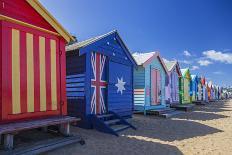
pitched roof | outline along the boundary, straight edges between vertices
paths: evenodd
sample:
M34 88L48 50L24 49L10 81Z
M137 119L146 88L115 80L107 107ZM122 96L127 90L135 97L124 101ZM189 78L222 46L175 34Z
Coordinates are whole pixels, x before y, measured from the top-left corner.
M194 80L197 76L198 75L191 75L192 80Z
M164 62L159 53L160 52L153 52L141 53L135 52L137 53L133 53L132 55L137 63L138 65L142 65L145 66L155 58L159 58L158 59L160 62L166 73L168 73L168 70Z
M25 0L43 17L47 22L49 22L54 29L68 42L76 40L62 27L62 26L50 13L46 10L38 0Z
M191 71L188 69L190 68L183 68L185 69L181 69L181 72L182 76L185 76L187 72ZM191 79L191 76L190 77Z
M93 43L101 39L114 33L118 31L114 30L112 31L111 31L105 34L94 37L83 41L74 43L70 45L66 46L66 51L71 51L73 50L82 48L91 44L92 43Z
M74 50L83 48L104 38L113 34L114 34L118 37L115 38L119 38L119 43L124 49L126 54L131 61L136 67L137 65L135 59L134 59L126 45L123 41L119 34L117 30L112 30L114 31L111 31L105 34L101 35L88 39L84 41L72 43L72 44L66 46L66 51L72 51Z
M137 63L138 65L142 65L154 55L157 53L155 52L141 53L135 52L137 53L133 53L132 55Z
M168 70L168 71L172 71L172 70L175 66L177 62L178 61L164 61L165 64Z

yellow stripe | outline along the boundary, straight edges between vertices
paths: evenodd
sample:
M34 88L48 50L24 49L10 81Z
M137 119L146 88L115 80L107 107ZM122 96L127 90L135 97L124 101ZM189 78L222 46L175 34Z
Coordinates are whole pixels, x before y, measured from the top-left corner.
M45 38L43 37L39 37L39 52L40 68L40 111L46 111L46 85L45 68Z
M34 112L34 66L33 49L33 35L29 33L26 34L26 39L27 55L27 111L30 112Z
M20 101L20 57L19 52L20 48L19 31L14 29L12 29L12 110L13 114L17 114L21 112Z
M56 42L55 40L51 40L50 42L51 46L51 92L52 106L52 110L57 110L57 84L56 69Z

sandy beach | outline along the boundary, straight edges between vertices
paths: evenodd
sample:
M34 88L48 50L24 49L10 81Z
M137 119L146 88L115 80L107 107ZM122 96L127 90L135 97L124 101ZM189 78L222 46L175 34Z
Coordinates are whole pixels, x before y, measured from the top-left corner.
M212 154L229 155L232 151L232 100L224 102L217 102L204 106L196 106L192 112L184 113L169 119L165 119L154 116L133 115L133 119L129 120L133 125L137 127L137 130L129 129L120 133L120 137L115 136L98 132L94 130L87 130L75 127L72 127L72 132L81 136L86 140L86 144L82 146L78 144L71 145L46 153L48 155L95 155L99 154L104 155L127 155L131 154L136 155L146 154L171 155L175 154L179 155L184 154L188 155L203 154Z

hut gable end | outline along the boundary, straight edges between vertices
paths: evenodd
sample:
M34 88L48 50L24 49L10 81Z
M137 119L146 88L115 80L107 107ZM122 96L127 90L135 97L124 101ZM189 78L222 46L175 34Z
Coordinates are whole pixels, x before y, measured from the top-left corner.
M47 29L51 31L56 32L56 30L42 17L41 16L35 9L31 7L29 3L28 3L24 0L0 0L0 4L1 9L0 10L0 14L5 16L13 18L17 20L23 21L23 22L31 24L42 28Z
M73 50L79 49L80 53L80 55L86 54L88 52L97 52L109 57L112 60L114 60L123 64L131 65L132 63L135 67L136 65L136 63L132 57L129 51L123 42L117 31L114 30L106 34L92 38L89 39L84 41L75 43L65 47L67 52Z

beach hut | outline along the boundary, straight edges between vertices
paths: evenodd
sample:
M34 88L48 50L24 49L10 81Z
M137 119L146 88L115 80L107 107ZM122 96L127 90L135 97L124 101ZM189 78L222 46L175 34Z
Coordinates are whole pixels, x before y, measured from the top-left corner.
M211 86L210 82L206 82L207 95L208 101L211 101Z
M203 98L203 102L204 100L207 104L208 100L208 94L207 85L205 77L201 77L202 88L202 92L203 96L202 94Z
M134 53L133 56L136 61L138 65L137 69L134 70L134 109L137 111L143 111L145 115L148 109L149 110L159 109L166 108L165 95L165 79L168 71L159 53L160 52L151 52L147 53Z
M167 105L168 104L179 104L179 78L181 77L181 73L179 65L180 64L176 61L164 61L167 68L168 72L166 80L165 95Z
M191 84L192 90L191 88L192 92L192 98L191 96L192 100L192 101L196 101L197 100L198 88L198 76L196 75L191 75Z
M202 84L201 77L198 77L197 80L197 90L198 88L197 95L197 101L202 101L203 99L203 95Z
M186 69L181 69L182 77L180 79L180 103L183 104L187 104L192 102L191 99L191 76L189 68L184 68Z
M0 122L22 120L50 116L66 115L66 101L65 78L66 73L65 54L65 44L73 39L40 3L36 0L25 0L21 1L17 0L0 0L1 7L0 12L0 17L1 39L0 43L1 57L1 62L2 66L0 71L2 76L1 81L1 103Z
M136 66L136 63L120 36L118 32L115 30L106 34L91 38L81 42L77 42L67 46L66 49L67 74L66 81L68 105L68 113L72 116L77 116L82 118L82 126L88 128L94 127L99 130L107 132L110 132L106 124L101 124L100 118L102 119L106 117L112 116L112 119L117 118L116 122L120 117L131 117L133 112L133 71Z
M37 0L0 0L0 35L1 71L0 104L0 124L2 124L6 123L7 128L4 128L4 133L7 132L5 139L6 145L9 149L13 147L13 134L10 135L11 131L16 133L20 130L58 124L57 119L61 122L67 122L67 118L59 116L65 116L67 112L66 92L65 85L66 81L65 44L74 39ZM19 122L26 121L23 125ZM3 130L1 129L0 134L2 134ZM0 125L0 128L5 126Z

